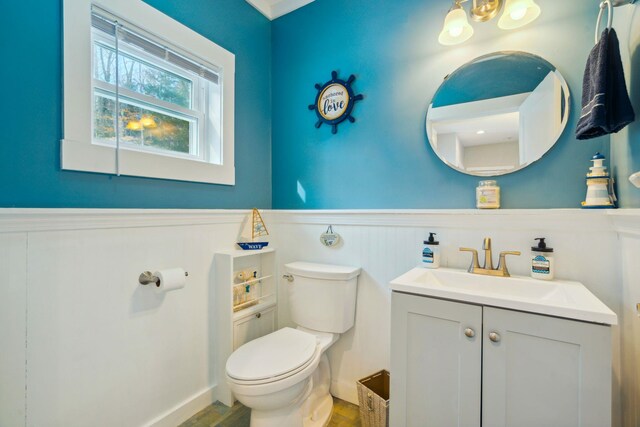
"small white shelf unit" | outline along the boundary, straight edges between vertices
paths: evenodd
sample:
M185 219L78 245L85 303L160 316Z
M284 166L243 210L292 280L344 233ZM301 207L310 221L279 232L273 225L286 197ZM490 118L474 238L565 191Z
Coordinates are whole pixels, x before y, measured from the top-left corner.
M266 247L261 250L234 250L215 253L215 279L214 288L216 304L216 334L219 340L216 354L217 399L228 406L232 406L235 400L226 382L226 361L233 351L243 344L254 339L274 331L277 326L277 294L276 253L274 249ZM237 278L237 274L242 271L250 274L241 279Z

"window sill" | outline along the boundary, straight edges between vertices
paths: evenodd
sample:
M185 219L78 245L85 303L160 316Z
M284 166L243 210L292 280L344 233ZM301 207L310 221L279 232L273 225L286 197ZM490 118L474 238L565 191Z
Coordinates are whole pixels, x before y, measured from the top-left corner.
M227 185L235 185L235 166L218 165L200 161L159 155L151 153L122 149L119 154L119 165L116 164L116 148L102 145L85 143L66 139L61 142L62 169L89 172L153 178Z

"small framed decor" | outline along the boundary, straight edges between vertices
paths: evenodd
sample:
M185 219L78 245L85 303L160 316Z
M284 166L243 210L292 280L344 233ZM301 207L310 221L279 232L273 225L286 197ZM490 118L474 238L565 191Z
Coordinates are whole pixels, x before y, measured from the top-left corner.
M364 99L362 94L355 95L351 86L356 78L353 74L346 81L339 79L336 71L331 71L332 79L323 84L316 84L315 87L318 91L314 104L309 105L309 110L315 110L318 120L314 126L319 129L324 122L331 126L333 135L337 133L337 125L348 119L351 123L355 122L355 118L351 115L355 102Z

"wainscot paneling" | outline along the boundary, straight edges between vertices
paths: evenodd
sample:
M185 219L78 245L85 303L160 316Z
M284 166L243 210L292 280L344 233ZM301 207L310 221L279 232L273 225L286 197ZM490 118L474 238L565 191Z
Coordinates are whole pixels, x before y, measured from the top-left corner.
M25 426L175 426L216 399L215 355L214 310L216 293L212 281L213 253L233 247L241 224L249 211L73 210L10 210L0 211L0 272L2 279L0 306L0 337L4 345L0 357L0 426ZM138 275L144 270L155 270L182 266L189 274L186 288L168 293L158 293L150 286L138 285Z
M27 270L26 256L27 248L27 233L9 233L0 235L0 426L17 426L24 425L25 419L25 379L27 331L26 326L26 308L27 288L26 284Z
M535 237L547 237L549 243L555 250L557 278L581 281L621 317L623 301L620 259L620 243L617 228L623 233L640 230L640 211L590 211L574 209L560 210L510 210L488 211L467 210L347 211L274 211L269 215L275 223L275 232L280 268L287 262L299 260L362 266L363 272L359 281L356 323L329 351L333 376L332 393L351 402L357 402L355 380L389 366L390 280L420 263L422 243L430 231L436 232L441 244L443 267L468 268L470 254L458 252L461 246L481 248L483 237L492 237L495 263L501 250L520 250L523 256L509 258L509 270L516 275L528 275L530 248ZM614 425L620 425L620 390L630 387L621 371L619 327L614 329L614 368L613 401ZM344 240L338 247L328 248L321 245L319 236L330 225ZM279 304L280 325L290 324L286 287L281 287ZM636 344L638 339L631 335L630 340Z
M0 357L0 426L174 426L217 398L215 368L220 361L215 360L215 289L212 282L213 253L232 248L248 211L204 210L72 210L0 209L0 338L4 344ZM640 325L635 306L640 300L640 268L636 258L640 251L640 210L609 211L549 210L477 211L473 210L409 211L267 211L263 214L277 252L280 275L286 262L298 260L361 266L355 327L346 333L329 351L333 375L332 391L337 397L356 402L355 380L389 366L390 280L420 263L422 241L430 230L437 233L441 242L443 266L467 268L469 256L458 252L459 245L480 248L484 236L493 238L494 253L506 249L523 251L523 256L509 259L512 274L527 275L529 251L535 237L546 237L556 252L557 276L581 281L618 314L622 325L614 330L614 426L634 427L640 419L640 378L636 364L640 348ZM140 271L182 266L190 272L187 288L161 295L136 283ZM318 236L331 224L344 240L335 249L321 246ZM290 325L286 287L280 280L279 326Z
M640 423L640 368L639 364L640 358L640 311L636 306L640 301L640 226L633 231L629 228L625 228L625 232L620 234L620 262L622 290L620 313L621 327L621 357L622 375L621 379L622 411L623 427L637 427Z

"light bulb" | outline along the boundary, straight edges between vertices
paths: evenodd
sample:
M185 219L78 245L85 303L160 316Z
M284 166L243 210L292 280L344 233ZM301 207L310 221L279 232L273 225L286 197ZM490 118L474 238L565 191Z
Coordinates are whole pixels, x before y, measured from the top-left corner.
M462 33L463 31L463 27L461 26L457 26L453 27L450 27L448 31L450 36L455 38L459 37Z
M473 29L469 24L464 10L457 2L448 13L445 18L443 28L438 39L441 44L446 45L453 45L461 43L470 38L473 34Z
M525 16L527 12L527 8L522 6L520 7L514 8L509 14L511 18L515 21L521 20Z
M541 12L540 7L536 4L535 0L506 0L503 13L500 18L498 24L499 28L507 30L515 29L523 26L537 19Z

